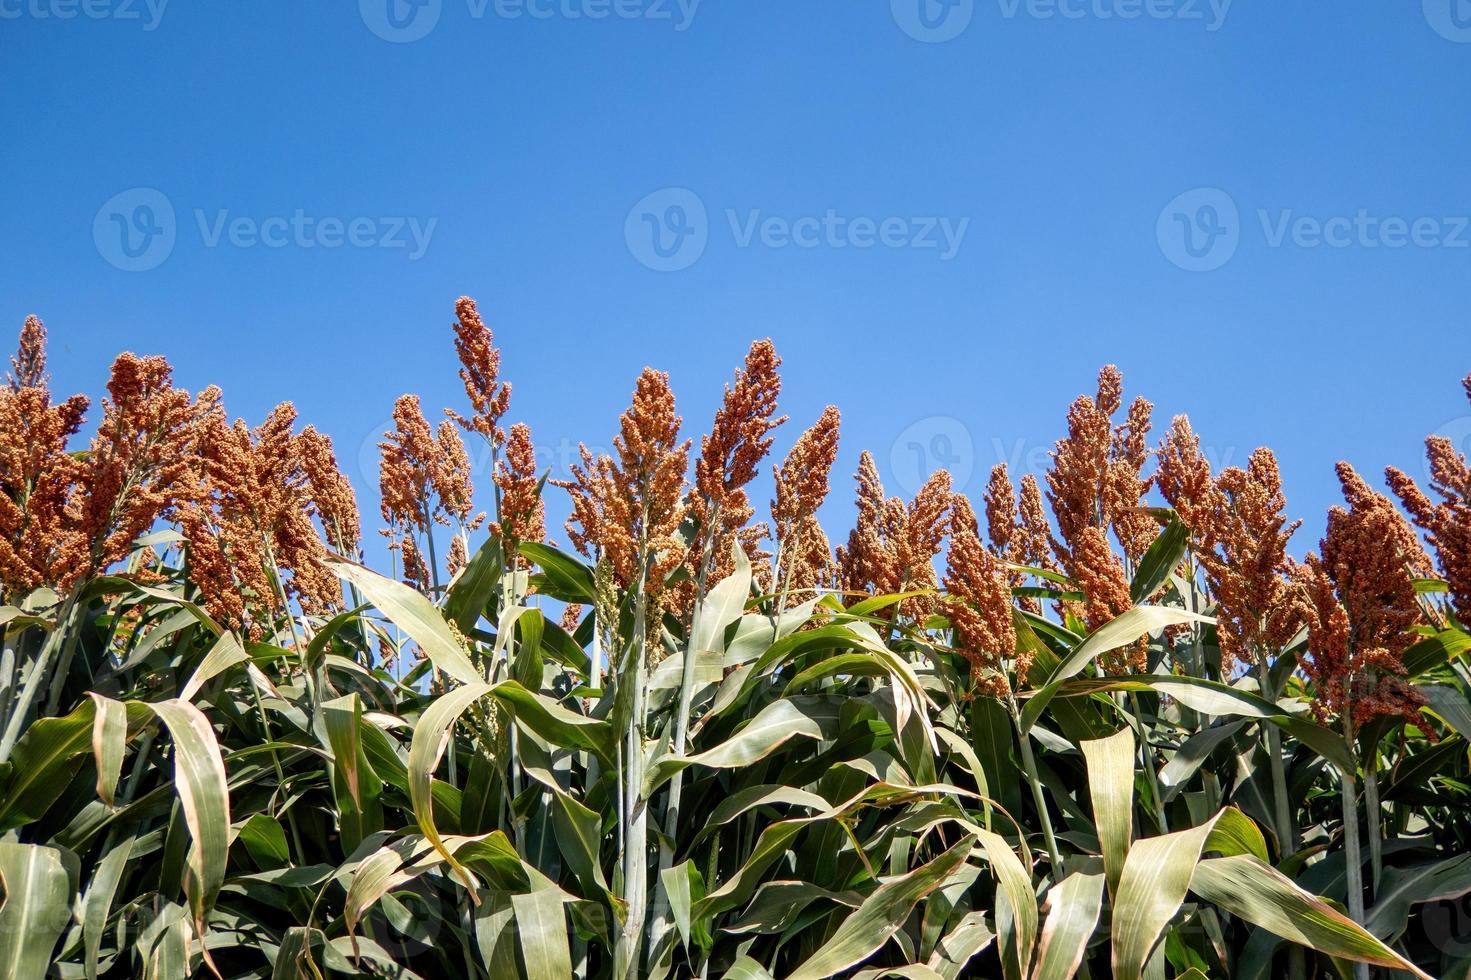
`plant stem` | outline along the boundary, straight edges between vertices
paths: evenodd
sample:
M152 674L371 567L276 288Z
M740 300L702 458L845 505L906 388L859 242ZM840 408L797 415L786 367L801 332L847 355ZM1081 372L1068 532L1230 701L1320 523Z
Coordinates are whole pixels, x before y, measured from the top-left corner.
M76 631L71 625L75 603L75 592L67 600L52 632L48 635L26 671L21 691L7 719L3 736L0 740L0 761L7 761L26 725L28 717L46 676L46 670L53 657L57 646L65 636L68 647L75 642Z
M1049 877L1055 882L1060 882L1065 874L1063 861L1058 847L1030 743L1030 735L1022 729L1019 711L1013 696L1008 695L1008 703L1019 739L1024 771L1030 786L1042 829L1050 863Z
M1139 763L1145 775L1150 792L1156 822L1161 833L1169 833L1168 823L1151 749L1148 740L1148 728L1143 722L1139 698L1134 692L1128 694L1130 709L1139 729Z
M1342 802L1345 842L1347 904L1350 917L1361 926L1365 922L1362 871L1362 860L1360 848L1356 783L1356 761L1350 771L1343 774L1342 785ZM1351 708L1346 703L1343 712L1343 725L1345 741L1351 760L1355 757ZM1355 980L1368 980L1368 966L1363 963L1354 963Z
M619 980L628 980L638 975L640 953L647 910L647 806L641 794L644 768L643 733L646 714L644 665L646 653L647 584L652 560L645 532L641 533L639 574L635 607L634 643L620 681L630 683L631 710L625 740L624 791L628 817L624 830L624 897L627 907L627 917L618 938L615 953L615 977ZM646 527L648 513L646 508L641 527Z
M1283 757L1279 728L1270 722L1264 720L1261 724L1273 787L1274 819L1279 851L1279 863L1297 851L1297 833L1285 776L1285 761ZM1273 690L1270 678L1270 666L1265 656L1258 656L1259 684L1262 695L1269 702L1276 704L1279 692ZM1288 954L1290 980L1301 980L1306 974L1305 952L1301 946L1293 943Z
M720 505L718 501L712 504L697 576L696 591L688 634L686 638L677 711L675 716L671 753L673 757L683 757L687 743L695 675L695 662L699 652L696 648L696 639L700 624L700 613L707 593L708 577L720 520ZM669 842L676 840L680 813L684 771L680 770L672 776L665 801L664 834L660 841L658 865L659 877L655 884L657 916L651 929L650 952L656 952L670 928L669 901L663 875L673 864L673 848Z
M1365 760L1364 790L1366 819L1372 874L1370 896L1377 895L1382 875L1382 854L1381 809L1377 780L1377 747L1371 747L1369 755Z

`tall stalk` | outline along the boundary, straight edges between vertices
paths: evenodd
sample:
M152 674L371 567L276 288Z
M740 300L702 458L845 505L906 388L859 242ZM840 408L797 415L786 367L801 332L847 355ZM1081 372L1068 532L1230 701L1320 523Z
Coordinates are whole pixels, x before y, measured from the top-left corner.
M671 747L672 758L683 757L687 744L695 676L696 642L720 518L720 506L717 500L712 507L697 575L695 598L683 657L680 688ZM656 882L656 917L650 935L650 954L657 951L661 941L671 928L669 900L663 874L673 864L673 849L670 842L677 839L684 771L679 769L671 778L665 801L664 833L660 840L658 866L659 876Z
M1282 753L1280 732L1275 724L1263 720L1261 726L1267 754L1273 789L1273 817L1279 849L1279 861L1284 860L1297 851L1297 832L1285 775L1285 761ZM1263 697L1274 705L1278 702L1279 692L1272 688L1268 659L1263 655L1259 655L1257 662L1260 689ZM1301 946L1293 944L1288 953L1290 980L1301 980L1306 974L1305 954Z
M1139 764L1145 775L1151 798L1156 822L1161 833L1168 833L1169 829L1161 791L1150 745L1148 739L1149 730L1143 721L1138 695L1130 691L1128 695L1130 709L1139 727Z
M1030 735L1022 729L1020 714L1014 696L1008 694L1008 705L1019 740L1024 772L1028 781L1041 825L1050 863L1049 876L1054 882L1060 882L1064 876L1064 866L1048 810L1030 742Z
M645 504L640 541L640 566L635 604L634 645L620 681L630 684L631 707L625 739L625 755L623 771L625 805L628 809L623 845L623 884L627 915L615 947L615 976L620 980L637 976L648 903L647 886L647 849L648 819L646 802L642 797L644 766L643 738L647 709L645 695L646 624L648 604L647 588L651 562L647 537L647 508Z
M0 761L7 761L27 722L28 717L46 680L48 668L59 646L64 647L63 660L70 660L70 651L74 651L80 632L73 620L78 606L75 590L67 599L59 616L54 630L45 637L40 649L30 661L22 681L22 687L5 721L5 728L0 740Z
M1380 886L1383 869L1383 837L1381 827L1381 803L1378 789L1377 774L1377 747L1371 747L1369 756L1365 761L1364 787L1366 819L1372 874L1372 894L1377 895Z
M1359 835L1357 793L1357 764L1350 704L1345 703L1342 720L1345 742L1351 761L1350 770L1342 775L1342 803L1345 843L1347 901L1350 917L1361 926L1365 920L1363 889L1362 860ZM1367 964L1354 963L1355 980L1368 980L1369 974Z

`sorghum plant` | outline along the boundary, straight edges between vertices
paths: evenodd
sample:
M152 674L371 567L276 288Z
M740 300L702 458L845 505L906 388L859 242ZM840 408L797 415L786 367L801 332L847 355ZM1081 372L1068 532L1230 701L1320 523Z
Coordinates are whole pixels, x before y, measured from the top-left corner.
M45 381L45 328L28 318L0 405L0 724L0 961L8 976L797 977L1309 976L1372 968L1424 976L1462 971L1465 945L1443 903L1471 893L1467 673L1468 465L1448 442L1430 440L1433 501L1397 469L1388 479L1415 525L1348 467L1319 552L1297 561L1276 457L1262 448L1243 467L1212 473L1183 417L1153 446L1150 402L1123 403L1123 376L1110 366L1072 407L1044 479L993 470L978 500L940 471L909 501L886 495L873 455L859 454L855 526L834 552L819 517L838 457L840 414L831 406L773 462L769 521L757 517L755 481L782 438L780 359L771 341L753 343L699 442L686 434L665 373L642 371L607 455L584 450L565 481L539 470L530 427L514 419L493 336L472 299L459 299L451 336L469 406L432 425L417 396L399 397L381 449L380 510L392 561L386 576L365 567L357 500L327 438L282 404L258 425L228 421L219 391L181 392L162 358L119 357L93 438L78 448L88 400L55 401ZM568 551L547 542L547 496L566 493ZM480 481L465 438L490 452Z

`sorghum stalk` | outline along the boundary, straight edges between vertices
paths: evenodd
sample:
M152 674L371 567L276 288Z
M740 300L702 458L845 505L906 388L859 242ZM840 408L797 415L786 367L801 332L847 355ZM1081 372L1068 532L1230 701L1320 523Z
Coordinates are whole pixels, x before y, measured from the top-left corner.
M1263 721L1262 728L1268 756L1274 795L1274 815L1279 845L1282 860L1291 855L1297 848L1295 823L1292 818L1290 801L1288 795L1279 731L1275 724ZM1258 661L1259 681L1263 696L1271 703L1276 704L1279 692L1272 689L1269 664L1263 655Z
M624 669L625 678L631 685L631 707L625 741L624 780L625 804L629 810L624 832L624 897L627 907L627 916L615 948L615 976L620 980L637 976L642 939L647 911L647 806L641 795L644 770L643 734L646 722L645 683L647 588L651 557L646 530L641 533L639 574L636 583L634 642L631 656ZM645 516L639 526L647 528L647 509L645 505Z
M696 590L682 666L681 683L671 748L671 755L677 758L685 755L692 705L695 661L699 651L694 648L700 621L701 609L707 593L708 577L720 519L720 504L717 499L712 505L697 577ZM671 778L665 802L664 835L660 840L656 902L658 917L651 932L650 953L654 952L670 925L668 914L669 904L663 873L672 866L673 850L669 842L677 839L684 771L680 769Z
M1018 735L1024 771L1029 784L1042 827L1045 844L1048 852L1050 865L1049 876L1054 883L1061 881L1065 874L1063 860L1058 847L1030 743L1030 736L1022 727L1019 711L1014 696L1008 693L1007 702Z
M56 630L48 635L30 665L23 681L23 686L6 722L4 733L0 740L0 762L7 761L26 724L27 717L36 699L56 650L58 644L64 642L67 648L74 650L80 632L73 621L77 607L76 596L73 592L68 598L58 619Z
M1377 780L1377 746L1371 747L1365 768L1365 805L1372 872L1372 887L1371 894L1377 894L1382 876L1382 856L1381 811Z
M1128 696L1131 711L1140 728L1139 749L1139 763L1146 777L1146 782L1149 788L1156 821L1161 833L1168 833L1169 829L1160 787L1151 749L1148 739L1148 729L1143 722L1140 701L1136 693L1130 692Z
M1350 771L1344 773L1342 780L1342 804L1345 840L1347 903L1350 917L1362 926L1365 919L1363 892L1362 863L1359 834L1357 794L1357 759L1355 750L1351 708L1346 702L1342 714L1345 742L1351 761ZM1368 966L1362 963L1355 963L1354 970L1356 980L1368 980Z
M1279 861L1284 860L1297 851L1297 831L1285 776L1285 766L1282 752L1280 731L1274 723L1264 720L1260 724L1266 748L1273 788L1274 820L1279 850ZM1263 697L1273 704L1277 703L1280 692L1274 689L1271 682L1269 662L1265 656L1259 654L1257 662L1260 689ZM1302 980L1306 975L1305 953L1300 945L1292 944L1288 952L1289 980Z

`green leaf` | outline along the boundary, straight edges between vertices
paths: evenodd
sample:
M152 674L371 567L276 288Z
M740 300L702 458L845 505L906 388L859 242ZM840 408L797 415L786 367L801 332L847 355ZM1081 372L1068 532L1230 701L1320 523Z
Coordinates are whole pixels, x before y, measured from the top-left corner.
M290 855L284 831L278 819L264 812L256 812L244 821L235 839L244 845L251 857L262 870L269 870L283 867L289 863Z
M1038 908L1029 873L1005 839L992 832L982 830L977 834L999 885L996 898L1010 907L1009 921L998 920L1003 972L1015 980L1025 977L1031 962L1036 941L1038 920Z
M1073 679L1054 686L1051 695L1056 698L1079 697L1117 691L1149 691L1170 696L1184 705L1202 713L1217 716L1235 716L1252 718L1278 726L1345 772L1352 769L1351 759L1341 737L1306 718L1285 713L1280 707L1250 692L1209 680L1186 676L1147 674ZM1032 710L1032 701L1022 713L1025 719Z
M1087 763L1090 793L1110 893L1117 896L1119 881L1133 837L1132 817L1133 813L1135 766L1135 742L1133 730L1126 727L1108 738L1083 741L1079 744Z
M452 690L436 699L422 714L414 728L407 765L411 805L419 829L461 879L472 896L476 898L476 886L468 871L448 849L436 826L432 802L433 774L445 750L451 728L460 715L476 701L489 695L495 687L486 683L473 683Z
M885 882L866 898L857 910L846 916L828 941L790 976L789 980L824 980L862 962L883 946L906 921L917 903L942 886L949 876L964 863L974 843L973 838L966 837L928 863L907 874Z
M114 805L115 791L120 777L129 729L128 707L123 703L89 691L89 696L95 707L92 734L92 748L97 770L97 795L108 806Z
M1352 920L1260 860L1247 854L1203 860L1195 869L1189 890L1224 910L1288 940L1335 957L1406 971L1426 980L1431 978Z
M563 893L554 887L535 889L528 893L511 895L511 899L527 980L565 980L573 974L563 902Z
M136 838L128 835L98 862L81 902L81 916L84 944L84 969L87 980L96 980L101 945L117 890L130 858Z
M1097 656L1126 645L1168 626L1194 622L1214 623L1214 619L1174 608L1151 606L1136 606L1090 633L1058 666L1045 685L1028 700L1021 714L1021 728L1024 733L1034 724L1062 684L1079 673Z
M521 554L541 569L547 581L543 592L563 601L591 604L596 602L596 593L593 570L575 558L549 545L522 541L518 546Z
M687 860L660 872L662 882L669 901L678 934L683 944L687 947L693 944L691 912L693 901L703 893L703 878L691 860Z
M741 729L725 741L701 753L687 756L666 756L657 760L646 775L644 797L649 798L653 792L676 772L690 766L731 769L746 767L770 755L795 736L821 740L823 734L819 725L804 709L790 700L782 699L772 703L762 710Z
M43 980L50 967L53 947L70 920L71 888L70 880L60 849L40 845L0 842L0 879L4 888L4 905L0 909L0 980Z
M1148 599L1167 581L1184 556L1190 542L1189 528L1177 517L1172 517L1170 522L1158 536L1140 560L1130 587L1132 601L1137 605Z
M118 780L127 736L141 728L150 717L149 707L142 702L120 704L93 692L68 715L61 718L41 718L29 725L10 755L10 775L0 796L0 830L8 830L38 820L65 791L81 763L82 756L91 750L98 771L97 792L108 803Z
M383 828L383 810L379 800L383 783L368 761L362 743L361 733L363 724L360 697L355 693L321 704L322 720L333 756L332 779L334 798L337 802L344 847L349 852L354 851L364 838Z
M1104 875L1073 873L1048 891L1046 903L1046 916L1038 945L1036 970L1032 980L1069 980L1076 974L1099 918L1105 883Z
M462 633L468 634L486 611L502 579L505 561L499 537L492 533L475 552L465 567L447 588L443 606L445 616L457 625Z
M1435 669L1458 657L1471 647L1471 636L1459 629L1447 629L1416 643L1407 649L1402 657L1407 677L1414 678Z
M995 936L988 925L984 914L979 912L967 913L937 944L927 965L934 970L945 980L956 980L964 975L969 961L981 952L995 940Z
M1216 817L1199 826L1152 838L1137 840L1129 851L1114 899L1112 915L1112 961L1115 980L1137 980L1141 977L1157 942L1185 899L1196 865L1216 823Z
M1459 687L1442 684L1415 685L1417 690L1426 697L1429 709L1437 715L1453 730L1465 738L1471 738L1471 703Z
M1384 869L1383 879L1376 890L1374 906L1366 913L1365 928L1375 935L1390 941L1396 940L1405 931L1412 905L1457 899L1471 891L1471 854L1461 854L1438 861L1411 867L1389 867Z
M711 587L700 609L692 648L696 651L724 652L724 638L728 627L741 619L750 591L752 574L749 559L738 543L732 543L734 568L733 572Z
M484 679L457 641L440 612L420 593L401 583L384 577L360 565L338 559L328 563L339 576L355 585L387 618L406 632L438 670L465 684L474 684Z
M226 772L214 731L207 717L194 705L179 699L148 704L168 728L173 740L175 760L174 785L192 841L187 860L185 887L198 935L204 936L206 921L222 886L228 855L228 834L230 825L229 794Z
M205 657L196 668L181 690L179 696L181 700L192 701L205 683L234 665L251 660L233 632L225 632L220 634Z

